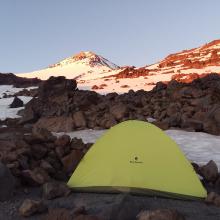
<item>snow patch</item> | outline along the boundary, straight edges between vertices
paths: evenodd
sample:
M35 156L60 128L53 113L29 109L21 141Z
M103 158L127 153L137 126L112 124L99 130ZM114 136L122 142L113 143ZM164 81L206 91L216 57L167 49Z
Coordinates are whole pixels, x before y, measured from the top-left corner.
M201 165L206 163L210 160L214 160L217 164L220 169L220 136L217 136L208 134L201 132L189 132L181 130L167 130L166 133L169 136L178 144L185 155L189 160L197 163ZM108 130L81 130L83 131L78 131L66 133L66 134L70 135L71 138L82 138L85 143L93 143L107 131ZM59 136L65 133L58 133L57 135Z
M9 106L12 102L14 98L14 97L7 98L3 98L5 92L8 95L12 95L24 89L25 88L14 88L13 86L9 85L3 85L1 86L0 87L0 120L4 120L7 118L18 118L21 116L17 115L18 111L24 108L25 107L15 108L9 108ZM18 96L24 103L25 104L31 100L32 98L33 97L19 96ZM37 88L35 87L30 87L25 89L30 89Z

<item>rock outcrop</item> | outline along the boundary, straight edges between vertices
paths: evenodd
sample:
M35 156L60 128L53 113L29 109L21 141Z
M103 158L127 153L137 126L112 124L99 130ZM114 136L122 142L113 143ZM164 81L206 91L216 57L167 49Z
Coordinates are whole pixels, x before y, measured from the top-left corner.
M23 101L16 96L15 97L13 101L10 105L10 108L14 108L23 107L24 104Z
M142 90L135 92L131 90L127 93L119 95L116 93L110 93L106 95L101 95L91 91L81 91L76 89L76 81L72 80L68 80L63 77L53 77L43 83L40 87L38 93L38 97L31 100L26 106L23 112L23 116L20 122L24 124L29 123L34 123L34 126L39 128L42 127L54 132L63 131L69 131L88 128L95 129L103 129L108 128L120 122L127 120L134 119L147 121L150 118L155 118L155 124L162 128L176 127L192 131L201 131L213 134L220 134L220 76L216 74L213 74L197 79L190 83L182 83L173 80L167 84L161 82L157 83L154 89L149 92Z
M0 85L13 85L15 87L21 88L34 86L38 86L41 82L41 80L36 78L29 78L19 77L11 73L0 73Z

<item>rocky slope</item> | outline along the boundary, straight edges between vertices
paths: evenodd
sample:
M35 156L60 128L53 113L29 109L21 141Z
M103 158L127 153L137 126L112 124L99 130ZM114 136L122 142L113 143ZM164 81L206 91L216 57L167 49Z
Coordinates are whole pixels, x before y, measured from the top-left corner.
M101 56L95 54L91 52L81 52L81 53L63 60L45 69L25 74L19 74L20 76L27 77L37 77L41 79L47 79L51 76L64 76L70 79L76 78L79 89L86 89L95 90L100 93L118 92L121 93L127 92L131 89L136 90L144 89L145 90L151 90L158 81L169 81L172 79L183 82L190 82L193 80L211 73L220 73L220 40L215 40L200 47L188 50L185 50L168 56L164 59L152 65L141 67L142 68L131 66L123 67L119 67Z
M120 95L116 93L110 93L106 95L101 95L93 91L85 91L77 89L77 85L75 80L69 80L62 77L52 77L41 85L38 91L38 97L31 100L20 113L22 116L20 123L24 124L31 123L36 127L43 128L56 132L61 131L69 131L88 128L95 129L106 129L122 121L135 119L147 121L149 117L156 119L156 124L164 129L174 127L196 131L202 131L213 134L220 135L220 120L219 116L220 112L220 76L216 74L211 74L203 78L197 79L190 83L181 83L174 80L167 84L159 82L153 90L149 92L142 90L135 92L131 90L127 93Z
M138 196L126 194L109 194L81 193L71 192L65 183L91 145L92 144L85 144L79 139L72 139L66 135L61 136L57 138L44 129L30 129L20 126L0 129L0 175L1 179L0 184L0 219L10 220L15 219L22 219L43 220L57 219L80 220L131 220L136 219L143 220L158 219L181 220L187 219L192 220L210 219L217 220L220 216L220 196L216 193L220 191L220 176L216 164L212 161L205 165L200 167L196 164L193 164L195 171L202 177L202 182L210 193L206 200L196 201L175 200L171 198L165 198L145 196Z
M0 218L8 220L15 219L23 219L23 215L29 219L85 219L89 220L106 219L112 220L121 219L127 220L138 219L152 219L152 217L172 220L183 219L208 219L219 219L220 195L220 178L217 165L212 161L201 167L193 163L194 170L202 177L202 182L210 193L206 200L206 205L204 201L178 201L170 199L127 195L85 194L71 192L64 184L92 144L84 143L79 139L72 139L66 135L56 137L48 131L69 131L88 128L98 129L103 128L109 128L119 122L130 119L147 120L150 116L156 119L155 124L164 129L171 127L177 127L197 131L203 131L215 134L220 134L219 120L220 104L220 76L216 74L211 74L203 78L197 79L190 83L185 83L173 81L167 84L157 83L155 88L149 92L143 90L133 91L120 95L116 93L110 93L106 95L101 95L93 91L86 91L78 90L76 81L67 79L63 77L52 77L48 80L42 82L37 92L37 96L30 101L20 113L22 115L21 119L7 120L7 127L0 128L0 175L1 179L0 196Z
M14 87L21 88L34 86L38 86L40 84L41 80L36 78L27 78L19 77L11 73L0 73L0 85L13 85Z

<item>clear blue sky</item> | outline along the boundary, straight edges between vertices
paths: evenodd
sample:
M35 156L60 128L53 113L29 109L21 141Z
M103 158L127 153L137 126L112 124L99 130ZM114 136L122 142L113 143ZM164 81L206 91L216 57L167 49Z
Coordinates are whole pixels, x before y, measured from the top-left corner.
M183 49L195 47L207 42L220 38L220 0L0 0L0 72L26 72L39 69L67 57L84 50L90 50L102 55L113 62L120 65L134 65L139 66L154 63L170 53L176 52Z

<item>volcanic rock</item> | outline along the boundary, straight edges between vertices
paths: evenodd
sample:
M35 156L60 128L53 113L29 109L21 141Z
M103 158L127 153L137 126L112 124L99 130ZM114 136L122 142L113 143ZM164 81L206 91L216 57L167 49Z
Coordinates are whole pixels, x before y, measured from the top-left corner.
M41 160L40 165L41 168L47 172L47 173L52 175L56 173L56 171L54 167L47 161L45 160Z
M211 161L210 161L205 165L200 168L200 172L201 176L203 176L204 179L209 182L213 182L217 179L218 175L218 168L216 164L212 159Z
M0 73L0 85L13 85L14 87L21 88L33 86L38 86L40 84L41 80L36 78L24 78L13 75L15 74L9 73Z
M201 131L217 135L220 134L220 119L219 115L220 103L220 76L216 74L212 74L195 80L189 83L183 83L173 80L167 84L163 83L159 83L156 88L149 92L141 90L136 92L131 90L127 93L119 95L115 93L104 95L100 95L93 91L80 91L76 89L76 85L71 80L69 81L62 77L58 79L53 78L46 81L41 85L39 97L31 100L25 107L21 121L23 123L36 123L33 127L44 128L55 132L70 131L77 129L83 129L87 128L94 129L104 129L109 128L122 121L135 119L147 121L149 117L154 118L158 125L164 124L166 128L173 127L182 128L193 131ZM52 94L53 89L57 91Z
M35 126L32 130L32 135L37 139L44 142L54 142L56 139L56 137L52 135L52 133L48 130L46 128Z
M128 112L127 106L122 103L117 103L119 104L116 104L110 107L110 113L114 116L116 120L121 120L125 115L126 117L127 110Z
M63 135L58 138L57 139L54 144L59 147L65 147L70 144L71 141L70 136L66 135Z
M50 177L48 175L46 171L39 167L37 167L33 170L23 170L22 173L22 178L23 176L22 180L23 182L32 186L38 186L43 184L50 180Z
M76 111L73 115L73 121L76 128L80 128L82 129L86 127L86 122L83 112L79 111L77 113Z
M46 199L50 200L55 198L60 197L66 196L70 194L70 190L64 182L48 182L43 185L43 197Z
M43 128L49 131L54 132L68 132L73 130L74 128L74 122L72 118L72 117L59 116L57 117L43 117L38 120L36 124L35 122L34 128Z
M24 217L28 217L34 214L39 213L45 212L47 209L47 208L43 203L42 201L39 201L27 199L25 200L24 200L19 209L19 214Z
M220 195L214 192L210 192L207 197L205 201L208 203L214 204L215 205L219 207L220 207Z
M16 96L15 97L13 101L10 105L10 108L16 108L23 107L24 104L23 101Z
M40 85L39 90L39 97L42 99L48 99L55 96L62 94L66 94L67 92L76 90L77 85L75 80L69 80L64 77L65 76L53 77L53 76L51 77Z
M39 160L40 159L44 158L48 151L45 145L41 144L34 144L30 146L31 150L31 153L33 157L34 158Z
M80 150L75 149L77 150L72 150L70 154L62 158L62 162L64 167L65 172L68 173L72 173L76 168L78 164L84 155L84 153Z

